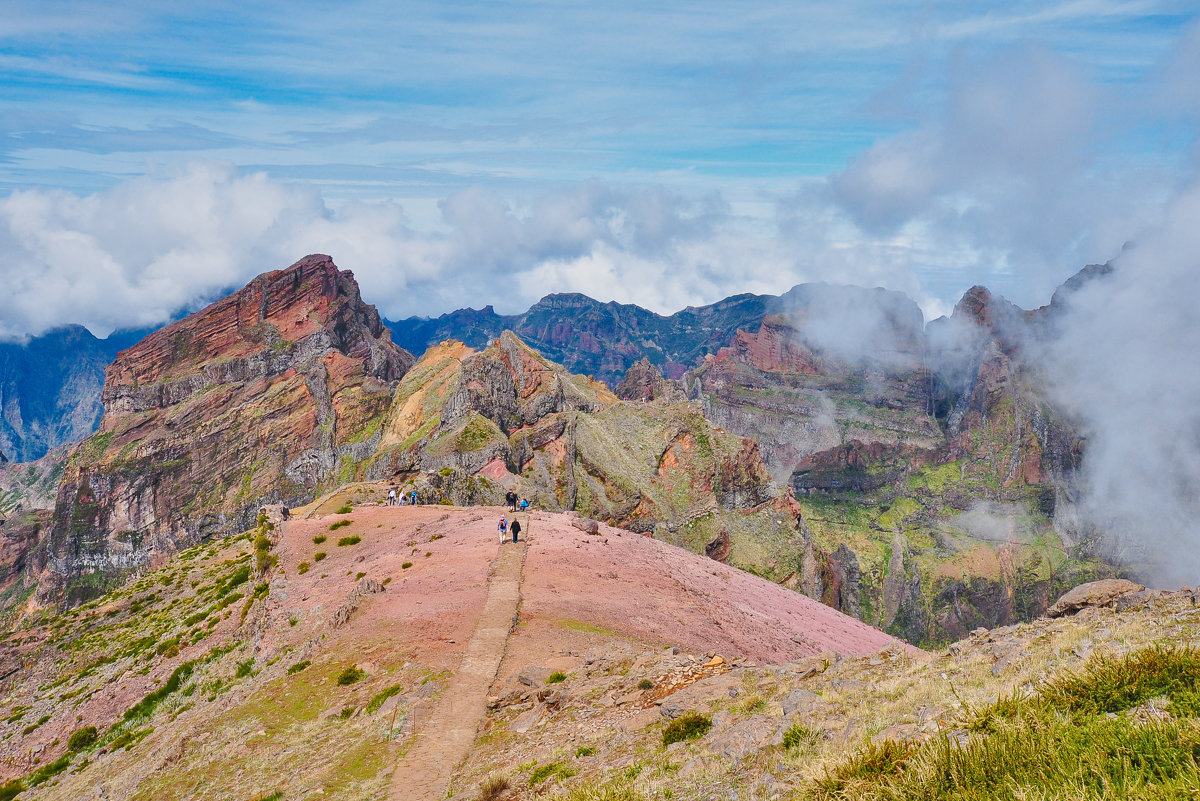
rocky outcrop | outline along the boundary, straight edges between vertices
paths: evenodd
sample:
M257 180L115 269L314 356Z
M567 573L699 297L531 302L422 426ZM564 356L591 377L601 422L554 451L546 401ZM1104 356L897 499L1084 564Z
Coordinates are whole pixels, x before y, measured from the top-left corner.
M1057 600L1045 613L1045 617L1052 618L1070 616L1087 607L1111 607L1122 597L1145 590L1145 586L1123 579L1107 579L1087 583L1074 587Z
M394 345L374 308L362 302L353 274L339 270L328 256L310 256L283 270L263 274L237 293L155 333L125 352L107 369L104 395L105 413L100 430L73 454L58 492L45 562L44 597L74 602L91 595L126 569L154 562L183 547L219 533L247 529L263 502L304 503L379 440L371 429L390 403L394 386L412 363L411 355Z
M615 394L623 400L648 402L665 398L674 401L683 400L682 392L676 383L666 380L655 366L647 358L642 358L627 369L624 379L614 388Z

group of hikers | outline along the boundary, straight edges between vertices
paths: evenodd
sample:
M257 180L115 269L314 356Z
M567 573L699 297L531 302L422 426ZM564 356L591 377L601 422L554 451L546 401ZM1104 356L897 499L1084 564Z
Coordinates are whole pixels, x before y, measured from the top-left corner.
M415 488L408 493L398 491L396 487L391 487L388 492L387 499L387 505L391 506L402 505L420 505L420 498ZM500 517L498 528L502 542L507 540L507 536L511 533L512 543L517 543L522 529L521 524L515 517L510 523L505 516ZM529 499L518 496L515 491L510 490L505 493L505 504L510 512L528 512L530 505Z
M517 544L521 528L520 521L514 517L510 525L506 517L502 516L497 524L502 543L507 539L507 533L511 531L512 542ZM529 505L528 498L519 498L516 492L509 490L505 496L505 502L510 512L516 512L519 506L521 511L528 511Z
M402 492L398 494L397 488L391 487L388 493L388 506L412 504L411 505L419 505L419 498L418 493L414 488L410 493L406 494Z

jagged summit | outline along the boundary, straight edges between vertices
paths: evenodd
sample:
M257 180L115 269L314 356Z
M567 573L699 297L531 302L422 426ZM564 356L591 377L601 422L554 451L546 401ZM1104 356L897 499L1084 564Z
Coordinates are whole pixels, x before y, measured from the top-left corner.
M43 595L77 599L93 593L122 570L152 562L228 527L246 528L262 501L306 502L330 479L368 421L386 409L396 382L412 363L412 356L393 344L374 307L363 302L351 272L339 270L328 256L312 255L285 269L261 274L241 290L157 332L119 354L106 373L101 431L81 445L69 462L54 510Z

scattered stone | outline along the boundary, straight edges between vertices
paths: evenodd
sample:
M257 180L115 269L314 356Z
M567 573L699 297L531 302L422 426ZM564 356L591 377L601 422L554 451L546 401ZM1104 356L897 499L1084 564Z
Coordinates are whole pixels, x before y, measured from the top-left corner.
M519 682L527 686L538 687L545 684L546 679L550 676L551 672L548 668L537 666L528 666L519 673L518 678Z
M571 519L571 525L577 529L588 534L598 535L599 531L599 523L593 519L587 518Z

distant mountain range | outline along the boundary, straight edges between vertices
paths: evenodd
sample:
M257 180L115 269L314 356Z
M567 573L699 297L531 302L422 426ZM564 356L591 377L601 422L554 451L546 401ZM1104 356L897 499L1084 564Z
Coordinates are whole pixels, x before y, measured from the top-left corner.
M102 416L101 396L105 367L113 361L119 351L140 341L150 330L117 332L104 339L97 338L82 326L72 325L50 331L25 343L0 343L0 457L7 461L24 462L36 460L60 445L82 439L95 431Z

